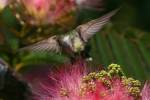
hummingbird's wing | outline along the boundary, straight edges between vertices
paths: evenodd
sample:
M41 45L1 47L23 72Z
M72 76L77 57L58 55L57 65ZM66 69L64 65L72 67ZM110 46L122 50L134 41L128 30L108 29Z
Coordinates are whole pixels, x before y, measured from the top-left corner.
M57 40L57 37L55 36L53 36L45 40L38 42L34 44L20 49L22 51L31 51L38 52L36 51L41 52L46 52L44 51L48 52L52 52L50 51L55 52L56 52L56 53L61 51L60 46Z
M105 15L97 19L91 21L85 24L83 24L77 27L76 29L78 32L80 36L83 40L84 41L86 42L97 32L107 23L108 23L108 22L113 15L118 11L118 9L113 11L109 13L108 13Z

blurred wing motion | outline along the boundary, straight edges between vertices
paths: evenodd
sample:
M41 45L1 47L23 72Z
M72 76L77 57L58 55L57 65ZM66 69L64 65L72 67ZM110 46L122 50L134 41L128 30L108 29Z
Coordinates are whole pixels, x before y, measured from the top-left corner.
M60 51L60 46L57 40L57 37L55 36L53 36L45 40L41 41L29 46L25 47L19 50L24 51L31 51L35 52L37 51L40 52L38 51L42 52L46 52L44 51L50 52L48 51L56 52L60 52L61 50Z
M79 32L80 35L83 40L83 41L87 42L95 33L96 35L96 32L100 31L100 30L105 24L109 22L110 18L119 10L115 10L97 19L91 21L85 24L79 26L75 29Z

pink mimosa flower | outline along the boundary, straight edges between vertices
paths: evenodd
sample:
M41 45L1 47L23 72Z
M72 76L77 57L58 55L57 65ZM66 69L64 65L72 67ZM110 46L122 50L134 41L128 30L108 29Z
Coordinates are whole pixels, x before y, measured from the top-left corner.
M141 93L142 99L143 100L150 100L150 82L147 81L144 86L144 88L143 88Z
M97 72L92 72L88 74L88 72L86 64L77 62L78 63L71 64L67 64L60 69L55 72L52 72L47 75L47 79L45 80L37 79L37 82L31 82L32 89L34 94L33 99L36 100L134 100L138 98L139 98L140 91L140 87L141 83L137 80L130 78L125 77L119 65L115 64L111 64L106 71L104 70ZM36 74L32 75L32 80L34 79L33 76ZM29 78L27 77L29 82L31 81Z
M58 22L56 21L62 18L60 17L67 15L69 13L74 12L75 8L75 4L74 0L13 0L15 1L11 3L11 7L14 11L16 14L16 18L22 21L27 22L30 24L35 25L52 24L54 24ZM19 8L20 10L17 9Z
M35 18L40 20L44 20L42 19L45 18L47 15L50 8L50 2L51 4L50 0L22 0L23 4L27 10L27 12Z
M70 22L70 19L74 19L73 14L71 13L75 13L77 8L83 8L101 10L103 5L102 1L100 0L13 0L10 7L14 10L16 18L20 21L21 24L28 23L32 25L36 25L55 24L64 24L64 22L68 22L68 19Z
M8 4L9 0L0 0L0 11L2 11Z

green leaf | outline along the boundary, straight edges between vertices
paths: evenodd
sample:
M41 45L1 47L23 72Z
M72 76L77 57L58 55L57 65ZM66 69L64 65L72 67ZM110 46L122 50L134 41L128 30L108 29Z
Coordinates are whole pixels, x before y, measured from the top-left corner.
M67 57L63 56L64 55L60 55L53 53L45 53L47 52L39 53L41 52L37 53L39 52L35 53L31 52L33 53L31 53L28 55L24 57L22 57L22 62L28 64L26 63L31 64L37 63L35 64L40 63L53 63L51 64L58 63L63 63L68 60Z

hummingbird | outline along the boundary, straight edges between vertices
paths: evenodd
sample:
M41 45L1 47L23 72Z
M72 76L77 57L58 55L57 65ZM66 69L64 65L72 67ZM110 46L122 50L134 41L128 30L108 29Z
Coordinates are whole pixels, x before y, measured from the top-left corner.
M82 53L80 52L84 51L88 41L92 38L92 36L96 34L97 32L101 30L103 26L109 22L111 18L118 10L114 10L106 14L101 17L98 18L90 21L84 24L80 25L73 30L63 35L56 35L52 36L47 39L43 40L31 45L25 47L20 49L21 51L23 50L27 51L40 52L56 52L56 53L60 52L64 52L70 55L71 56L75 56L75 54Z

